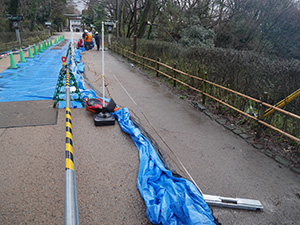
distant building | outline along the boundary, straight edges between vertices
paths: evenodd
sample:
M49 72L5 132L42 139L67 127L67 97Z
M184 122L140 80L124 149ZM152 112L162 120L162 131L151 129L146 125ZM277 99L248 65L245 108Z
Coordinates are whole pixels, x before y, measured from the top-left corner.
M65 14L63 15L67 17L68 31L72 31L70 30L73 29L73 32L83 32L83 28L81 22L82 17L80 15L72 14Z

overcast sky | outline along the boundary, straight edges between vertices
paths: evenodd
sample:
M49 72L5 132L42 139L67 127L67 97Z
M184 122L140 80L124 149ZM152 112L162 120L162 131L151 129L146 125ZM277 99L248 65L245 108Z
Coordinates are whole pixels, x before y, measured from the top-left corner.
M73 0L74 4L78 7L77 8L80 12L80 14L85 7L85 1L79 0Z

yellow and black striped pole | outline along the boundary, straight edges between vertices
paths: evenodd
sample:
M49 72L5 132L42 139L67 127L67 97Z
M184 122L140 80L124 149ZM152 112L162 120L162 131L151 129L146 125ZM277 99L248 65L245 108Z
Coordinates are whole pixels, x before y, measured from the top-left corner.
M73 148L72 125L72 121L70 105L70 81L69 68L67 68L66 79L66 134L65 157L65 225L79 225L78 201L77 196L76 174L75 169L75 165Z
M68 106L68 108L66 108L66 148L65 157L66 161L65 170L70 169L74 171L74 164L73 149L72 132L72 125L71 114L71 110Z

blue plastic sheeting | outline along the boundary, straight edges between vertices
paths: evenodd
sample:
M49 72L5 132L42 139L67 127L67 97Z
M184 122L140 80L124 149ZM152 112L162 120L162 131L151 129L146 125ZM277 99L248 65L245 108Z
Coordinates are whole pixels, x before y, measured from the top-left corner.
M74 59L76 63L82 62L81 61L81 52L84 51L84 48L80 47L82 48L78 48L77 51L74 51Z
M91 42L90 48L91 47L90 49L94 48L95 45L93 39L92 38Z
M85 68L84 63L78 63L77 66L77 70L78 68L79 72L83 73Z
M53 50L52 51L50 47L32 58L26 58L27 63L18 63L18 69L8 69L0 73L0 102L18 101L35 100L39 100L52 99L56 85L58 77L62 64L61 57L65 55L67 51L69 44L67 44L61 49L57 49Z
M214 219L210 210L203 197L193 183L183 178L174 177L170 171L166 169L150 142L145 138L137 127L133 123L130 119L130 115L127 108L124 108L112 113L117 118L120 125L124 132L128 133L132 138L136 145L139 151L140 163L137 181L137 185L141 195L143 198L147 207L147 218L154 224L215 224Z

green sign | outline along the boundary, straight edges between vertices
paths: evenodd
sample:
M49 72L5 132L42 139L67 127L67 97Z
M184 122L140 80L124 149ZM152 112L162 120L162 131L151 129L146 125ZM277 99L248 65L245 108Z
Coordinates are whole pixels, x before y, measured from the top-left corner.
M17 21L22 21L23 20L23 16L14 16L10 14L7 14L7 18L10 20Z

